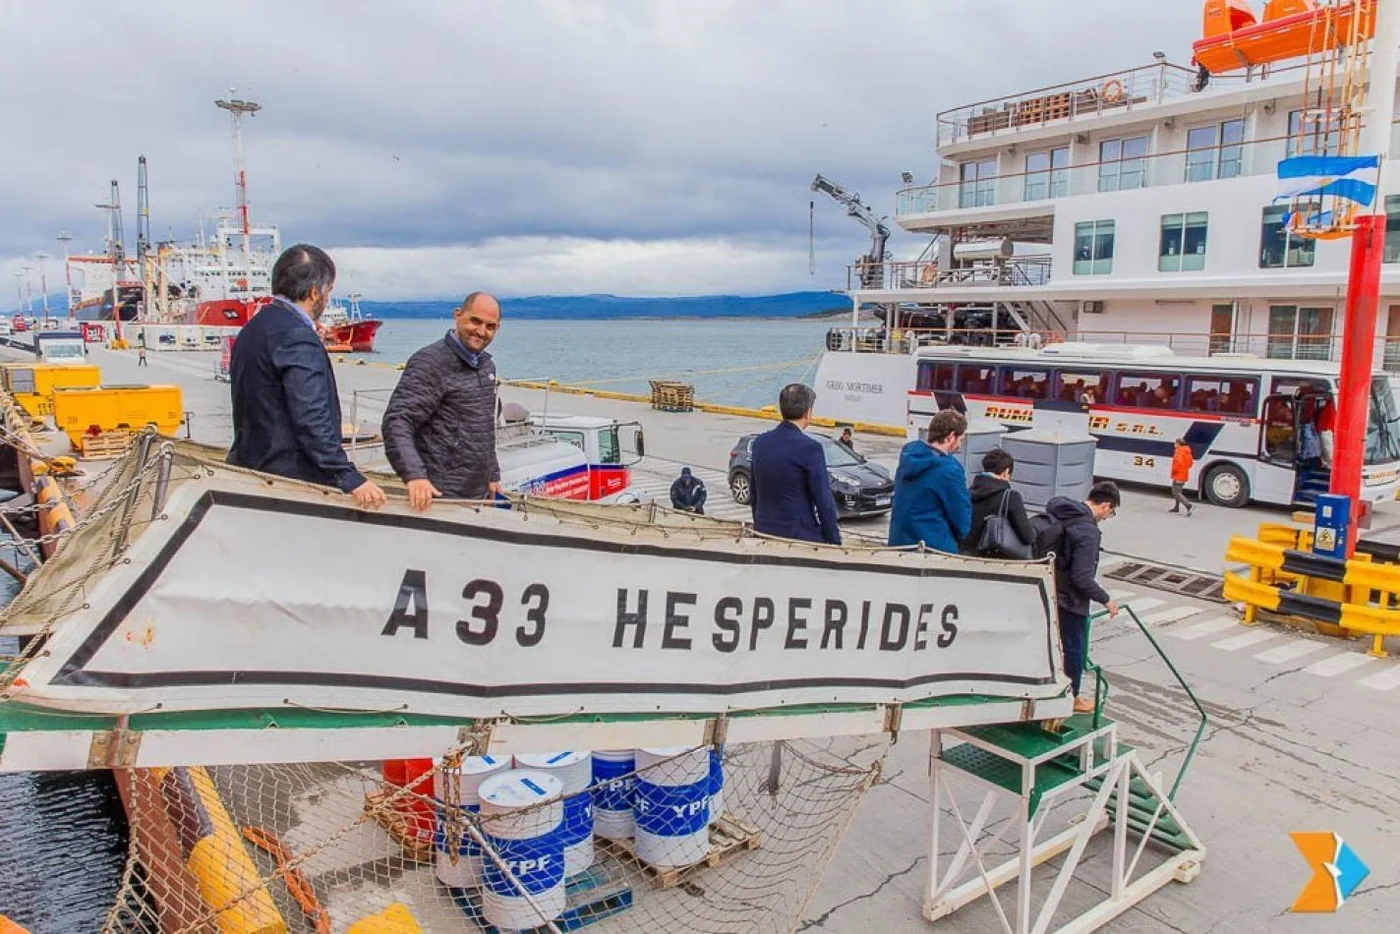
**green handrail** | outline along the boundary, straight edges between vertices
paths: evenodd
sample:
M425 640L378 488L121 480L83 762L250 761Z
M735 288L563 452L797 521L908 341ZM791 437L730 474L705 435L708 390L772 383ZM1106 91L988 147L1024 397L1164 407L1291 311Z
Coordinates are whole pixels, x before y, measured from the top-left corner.
M1200 702L1168 655L1129 604L1119 608L1128 614L1167 666L1200 715L1200 722L1175 779L1168 793L1168 799L1173 800L1188 768L1193 760L1208 724L1208 715ZM1107 615L1106 609L1090 615L1086 621L1085 646L1085 671L1095 675L1095 708L1093 716L1093 724L1096 729L1099 725L1101 710L1108 697L1109 691L1108 681L1101 668L1090 660L1089 624Z

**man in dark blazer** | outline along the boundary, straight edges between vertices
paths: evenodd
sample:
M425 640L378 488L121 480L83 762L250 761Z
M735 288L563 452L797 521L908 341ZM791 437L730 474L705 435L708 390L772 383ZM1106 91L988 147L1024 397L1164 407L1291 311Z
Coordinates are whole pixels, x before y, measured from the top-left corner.
M337 488L352 495L359 506L373 510L386 502L381 488L358 472L343 449L341 410L331 362L315 323L326 308L335 280L335 265L328 255L317 247L301 244L286 249L273 266L271 286L275 297L241 329L231 353L230 376L234 437L226 462L242 467Z
M816 394L809 386L796 383L784 387L779 396L779 408L783 421L776 427L754 439L751 451L751 503L756 531L765 535L829 544L841 544L835 503L821 443L804 433L810 422Z

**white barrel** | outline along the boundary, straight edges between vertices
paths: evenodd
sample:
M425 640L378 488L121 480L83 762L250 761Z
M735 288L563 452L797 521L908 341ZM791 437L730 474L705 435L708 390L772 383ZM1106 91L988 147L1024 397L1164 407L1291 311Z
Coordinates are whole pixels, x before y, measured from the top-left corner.
M539 771L512 770L489 777L479 788L483 831L488 844L510 872L506 873L490 853L483 855L482 905L486 921L500 929L515 930L535 928L558 917L566 907L564 875L562 782L555 776Z
M709 821L711 825L723 815L723 788L724 784L723 761L723 744L718 747L711 747L709 754L709 780L708 784L709 798Z
M592 752L592 805L594 832L597 837L614 840L627 840L634 836L633 804L634 792L635 750L605 750Z
M465 826L468 815L451 827L446 819L444 775L443 770L434 770L434 797L438 801L437 820L434 836L436 876L444 885L455 888L475 887L481 885L482 865L480 847ZM463 758L457 779L457 794L460 808L474 818L479 810L478 788L485 779L510 767L511 759L485 756Z
M708 748L669 747L637 750L634 813L636 828L635 852L638 858L651 865L663 867L683 867L702 861L709 852L709 832L710 760Z
M595 860L593 836L594 822L589 788L592 783L592 757L590 753L570 751L546 754L525 754L514 756L518 767L552 774L561 780L564 800L563 825L561 831L564 843L565 877L570 878L590 868Z

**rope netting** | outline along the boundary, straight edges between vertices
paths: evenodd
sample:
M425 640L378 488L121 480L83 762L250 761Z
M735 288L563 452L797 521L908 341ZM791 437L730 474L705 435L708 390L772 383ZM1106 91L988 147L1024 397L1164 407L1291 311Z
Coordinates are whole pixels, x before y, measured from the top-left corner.
M624 750L511 757L466 756L461 748L437 760L146 769L121 773L131 827L127 870L105 931L373 932L533 930L551 931L764 932L793 930L865 792L878 777L883 757L855 766L809 743L779 742L693 748Z

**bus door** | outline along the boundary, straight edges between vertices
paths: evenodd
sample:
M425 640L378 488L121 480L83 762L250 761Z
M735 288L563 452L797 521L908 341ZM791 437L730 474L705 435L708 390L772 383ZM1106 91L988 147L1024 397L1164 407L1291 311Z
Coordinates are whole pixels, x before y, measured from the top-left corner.
M1254 494L1257 499L1276 502L1298 502L1300 490L1307 484L1316 489L1320 480L1324 489L1327 472L1322 464L1319 434L1311 421L1322 399L1328 398L1327 393L1298 389L1291 392L1272 395L1264 399L1260 423L1259 450L1260 469L1256 473Z

